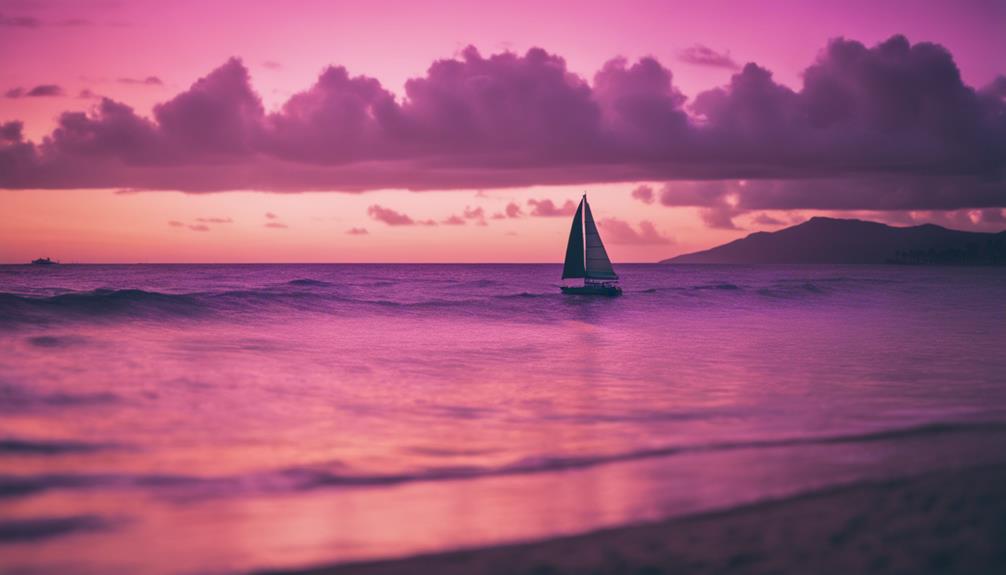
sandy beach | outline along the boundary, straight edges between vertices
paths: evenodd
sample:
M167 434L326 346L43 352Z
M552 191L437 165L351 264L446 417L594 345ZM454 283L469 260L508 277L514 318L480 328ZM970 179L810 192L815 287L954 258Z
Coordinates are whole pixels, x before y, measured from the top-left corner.
M298 572L306 575L465 574L554 574L773 573L825 574L882 573L954 573L976 575L1006 573L1006 464L937 472L912 478L847 486L716 512L538 542L420 556L412 558L316 568Z

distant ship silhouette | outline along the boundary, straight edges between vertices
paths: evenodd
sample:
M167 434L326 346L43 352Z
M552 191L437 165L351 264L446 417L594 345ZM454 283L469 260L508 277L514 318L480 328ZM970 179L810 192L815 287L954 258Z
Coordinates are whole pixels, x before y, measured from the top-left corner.
M54 265L59 263L47 257L44 258L40 258L32 260L31 263L33 265Z
M616 296L623 292L617 284L618 277L614 271L603 244L591 213L590 207L584 194L574 216L568 242L563 270L562 279L576 279L583 278L584 282L582 286L562 286L561 290L564 294Z

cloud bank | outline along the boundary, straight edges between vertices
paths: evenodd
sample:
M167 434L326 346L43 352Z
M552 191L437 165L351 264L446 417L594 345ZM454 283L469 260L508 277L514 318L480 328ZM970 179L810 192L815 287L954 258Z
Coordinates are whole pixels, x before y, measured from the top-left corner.
M570 72L562 58L535 47L522 55L506 52L486 57L470 46L458 58L434 61L424 76L409 79L400 100L371 77L350 75L343 67L328 67L310 88L291 97L279 110L265 110L241 61L233 58L143 118L125 104L104 98L89 113L69 112L60 115L57 128L39 142L26 141L18 121L0 124L0 188L104 188L169 189L197 192L245 189L276 191L334 190L353 191L382 188L437 189L667 180L745 180L756 184L738 191L732 208L921 209L987 208L1006 205L1006 77L978 90L964 84L951 54L941 46L895 36L873 48L847 39L833 39L806 70L799 92L775 82L770 71L752 62L740 68L727 85L703 92L690 102L674 87L671 71L653 58L610 60L590 81ZM725 213L724 194L711 189L660 194L664 205L695 205ZM531 215L548 211L539 204Z

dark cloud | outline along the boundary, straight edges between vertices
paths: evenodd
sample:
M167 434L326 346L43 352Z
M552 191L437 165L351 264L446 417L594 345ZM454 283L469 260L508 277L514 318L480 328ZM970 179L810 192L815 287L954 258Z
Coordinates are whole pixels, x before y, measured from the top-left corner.
M447 218L441 222L442 224L455 226L460 225L466 225L466 220L458 215L452 215Z
M478 224L476 225L484 226L488 225L486 219L484 208L480 207L473 208L465 206L466 207L463 213L463 218L467 220L473 220Z
M264 214L266 218L272 220L278 219L279 217L278 215L272 212L267 212Z
M55 25L61 26L72 27L77 27L90 26L94 25L94 21L83 18L70 18L55 22Z
M979 219L981 222L992 223L1006 223L1006 209L990 208L979 210Z
M46 84L40 85L34 87L25 94L26 97L52 97L64 95L64 91L60 86L52 84Z
M651 186L642 185L635 188L631 193L631 197L640 201L646 204L652 204L655 198L654 191Z
M715 229L737 230L742 229L734 223L733 218L745 212L728 205L721 205L706 208L702 208L698 211L700 217L707 227Z
M405 214L401 213L389 208L385 208L376 204L368 207L368 215L375 220L380 221L390 226L410 226L416 223L412 218Z
M567 200L562 206L556 206L552 200L548 199L539 200L535 199L528 199L527 204L532 207L530 215L538 217L568 217L574 215L578 205L571 200Z
M728 52L722 53L716 51L702 44L695 44L683 50L679 53L679 59L683 62L696 65L723 68L734 70L739 68L738 64L732 59Z
M225 161L245 157L257 148L256 142L265 113L260 99L251 89L247 69L236 59L231 59L227 63L195 83L189 90L154 108L160 138L180 160L199 163Z
M35 17L23 16L8 16L0 13L0 27L31 28L37 28L43 25L42 21Z
M369 233L366 228L358 227L353 227L345 232L349 235L368 235Z
M101 97L90 89L83 89L78 92L78 99L98 99Z
M60 86L52 84L36 85L29 90L25 90L19 87L11 89L5 92L5 97L15 99L25 97L55 97L64 95L64 91Z
M232 219L228 217L227 218L221 217L201 217L196 219L197 222L203 223L222 224L226 224L233 223Z
M659 233L652 222L644 220L639 222L637 231L628 222L615 218L604 218L599 221L599 227L603 230L606 241L613 244L648 245L665 245L673 243L672 239Z
M754 224L768 226L777 226L784 225L785 222L774 217L766 213L762 212L754 216L750 221Z
M148 76L143 78L125 77L117 78L117 82L122 84L131 85L159 86L163 86L163 82L158 76Z
M983 88L980 92L982 96L995 99L1006 99L1006 76L999 75L989 84Z
M188 229L192 231L202 232L206 232L210 231L210 227L204 224L192 224L187 226Z
M95 24L91 20L77 17L58 20L45 21L33 16L18 15L14 16L0 13L0 27L26 28L29 29L39 28L45 26L55 26L72 27L89 26ZM37 6L29 6L20 8L31 10L37 8Z
M523 213L520 206L514 202L509 202L505 209L506 216L509 218L517 218L522 217Z
M0 124L0 140L14 143L22 141L23 137L23 123L19 121L11 121Z
M485 57L471 47L455 59L435 61L424 76L409 80L401 101L368 76L351 76L343 67L328 67L311 88L293 96L277 111L267 115L242 63L232 59L172 99L155 107L152 119L139 116L128 106L104 98L90 113L64 112L54 131L39 144L21 140L0 145L0 188L121 187L194 191L253 189L280 191L327 190L353 191L378 188L445 189L660 180L747 180L754 185L736 191L733 205L714 195L673 205L696 205L709 210L709 220L725 226L730 214L757 209L949 209L1002 207L1006 202L1006 79L999 79L978 91L964 84L951 55L942 46L894 37L872 48L846 39L832 40L803 75L804 84L797 92L776 82L769 71L753 63L742 67L725 86L701 93L689 105L674 86L671 71L652 58L609 61L589 82L567 70L564 59L536 48L524 54L503 53ZM538 216L550 210L535 206Z
M168 225L172 227L180 228L185 227L185 225L182 221L173 220L168 222Z
M92 515L78 515L76 516L16 518L0 520L0 543L36 542L66 535L105 530L115 527L117 522L100 516Z

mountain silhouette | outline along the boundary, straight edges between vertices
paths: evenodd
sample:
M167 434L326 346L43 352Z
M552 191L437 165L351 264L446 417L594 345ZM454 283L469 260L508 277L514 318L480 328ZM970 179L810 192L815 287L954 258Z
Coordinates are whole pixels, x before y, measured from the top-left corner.
M773 232L756 232L745 237L711 249L670 258L660 263L689 264L697 263L714 264L878 264L889 263L957 265L1006 265L1006 232L985 233L954 230L931 224L908 227L896 227L872 221L815 217L803 223Z

